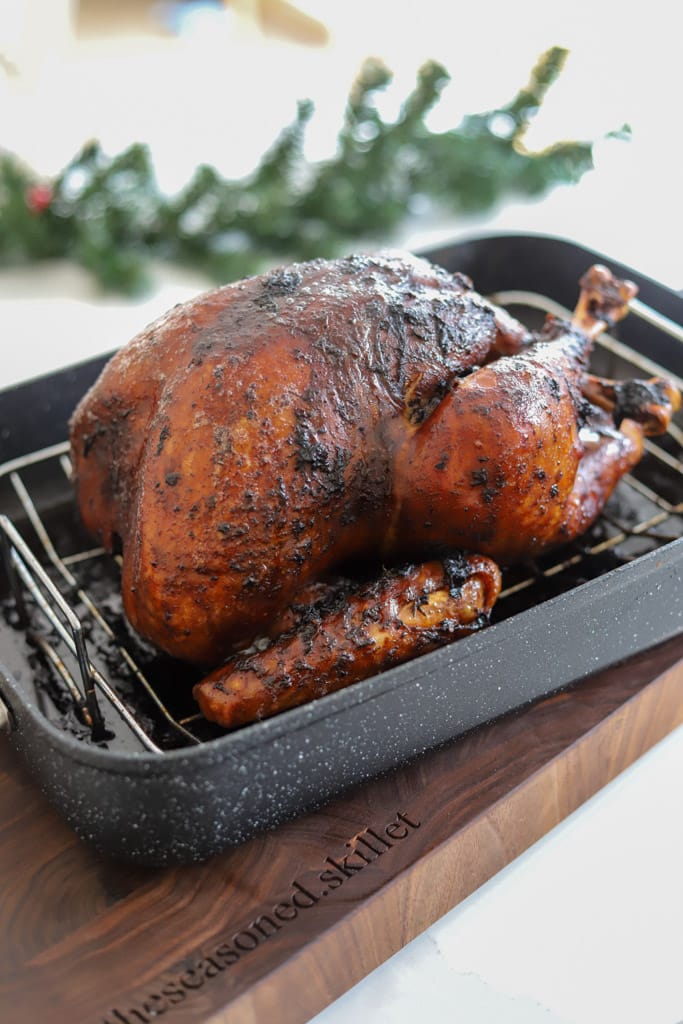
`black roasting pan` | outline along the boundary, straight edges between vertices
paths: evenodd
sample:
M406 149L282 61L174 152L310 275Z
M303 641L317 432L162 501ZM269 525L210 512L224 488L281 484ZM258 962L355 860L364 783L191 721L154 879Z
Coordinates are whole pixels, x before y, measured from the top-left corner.
M58 715L46 715L44 696L36 682L38 654L18 627L9 588L4 582L0 621L0 696L8 710L8 741L21 752L42 790L79 835L112 856L155 864L200 860L318 804L351 785L389 769L476 727L683 632L683 530L678 507L683 500L680 446L667 437L660 456L648 454L634 494L636 510L619 498L612 519L579 545L530 570L536 575L528 586L519 571L503 580L511 593L497 620L485 631L303 707L227 735L217 735L200 744L156 753L137 749L113 737L98 744L62 725ZM468 273L482 293L532 292L570 309L576 300L578 279L592 262L606 262L615 273L636 280L645 316L632 314L619 326L612 361L630 350L664 367L672 375L683 377L683 345L669 321L683 324L683 298L607 256L552 237L503 235L466 241L425 254L439 264ZM105 362L101 357L0 393L0 465L65 440L68 417ZM31 530L19 505L0 490L0 512L10 516L27 539ZM50 514L50 493L37 474L38 504ZM182 676L182 667L168 662L163 672ZM617 544L613 539L623 526L627 537Z

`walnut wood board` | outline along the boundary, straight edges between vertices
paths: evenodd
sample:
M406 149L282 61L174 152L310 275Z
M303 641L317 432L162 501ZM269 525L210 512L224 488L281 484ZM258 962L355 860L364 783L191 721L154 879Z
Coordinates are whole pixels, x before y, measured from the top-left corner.
M133 867L105 859L76 838L44 801L7 742L0 740L0 1003L2 1024L91 1024L138 1024L165 1019L171 1024L251 1024L268 1019L288 1024L305 1021L371 971L539 839L683 720L683 636L473 733L384 777L358 787L320 809L201 865L169 869Z

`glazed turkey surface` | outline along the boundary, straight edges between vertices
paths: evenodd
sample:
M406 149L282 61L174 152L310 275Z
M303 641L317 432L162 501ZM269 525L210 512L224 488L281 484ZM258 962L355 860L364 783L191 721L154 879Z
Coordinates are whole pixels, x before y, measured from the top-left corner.
M295 265L218 289L169 312L115 355L76 411L71 423L72 458L82 519L107 549L123 548L122 591L127 618L142 635L173 656L213 667L257 637L278 635L293 605L305 606L348 565L361 562L380 567L447 558L460 551L483 557L476 570L488 580L477 616L465 615L469 629L484 622L500 587L493 559L504 565L532 557L579 534L594 520L618 480L641 456L643 434L664 430L677 394L664 380L641 383L638 392L589 376L587 366L592 337L623 312L634 291L599 268L587 275L574 322L549 319L538 338L478 295L467 280L410 255L391 253ZM273 692L283 690L282 676L297 676L289 663L276 678L263 664L252 670ZM309 640L299 661L318 643L309 620ZM229 664L217 682L231 692ZM198 696L206 713L211 714L210 700L200 686ZM367 625L368 603L357 610ZM386 614L396 620L397 608L388 604Z

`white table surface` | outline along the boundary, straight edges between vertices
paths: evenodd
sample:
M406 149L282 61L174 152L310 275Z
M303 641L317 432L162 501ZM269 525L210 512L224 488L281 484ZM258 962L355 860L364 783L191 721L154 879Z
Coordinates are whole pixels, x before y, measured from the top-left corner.
M315 1024L356 1024L360 1020L412 1024L417 1020L481 1024L679 1024L683 1018L683 729L679 729L537 844L379 969L315 1018ZM573 43L587 38L585 74L597 71L605 48L623 43L627 59L609 69L603 84L576 114L574 130L599 109L605 128L615 127L620 97L636 107L638 134L630 145L611 142L597 149L597 168L576 187L558 189L540 203L513 202L482 221L410 225L398 240L415 249L483 231L539 232L568 237L615 258L672 287L683 288L680 102L680 36L670 23L671 7L651 2L646 11L622 8L610 16L600 4L571 6ZM97 294L85 274L61 264L0 274L0 387L116 347L169 306L202 290L206 283L181 272L160 270L156 290L144 301L132 303ZM525 37L523 64L551 42L563 42L562 31L549 35L541 13L554 5L523 4L536 12L535 31ZM36 132L17 118L8 128L6 144L30 148ZM53 127L53 149L65 160L76 147ZM489 25L489 46L507 44L504 24L497 36ZM137 109L130 109L134 133L147 138ZM40 90L15 100L29 110ZM458 54L467 61L467 48L460 38ZM297 77L288 87L301 93ZM109 124L121 127L114 111Z

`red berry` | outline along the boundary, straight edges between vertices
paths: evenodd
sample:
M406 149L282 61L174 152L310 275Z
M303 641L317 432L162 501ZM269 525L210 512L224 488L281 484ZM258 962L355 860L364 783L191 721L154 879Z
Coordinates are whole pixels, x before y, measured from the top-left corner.
M26 203L30 211L37 214L44 212L51 204L53 197L52 189L48 185L42 184L38 184L28 188L26 192Z

